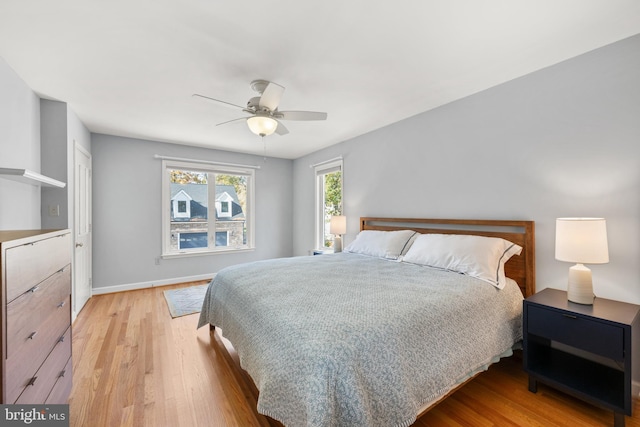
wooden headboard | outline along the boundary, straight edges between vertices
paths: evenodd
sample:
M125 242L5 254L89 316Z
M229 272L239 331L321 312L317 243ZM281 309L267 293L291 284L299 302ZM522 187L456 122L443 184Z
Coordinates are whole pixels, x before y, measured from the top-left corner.
M520 256L513 256L505 265L505 274L516 281L520 287L524 296L527 297L535 293L535 229L533 221L506 220L425 219L405 218L390 218L360 217L360 230L377 230L388 231L409 229L420 233L457 234L477 235L502 238L517 244L523 248Z

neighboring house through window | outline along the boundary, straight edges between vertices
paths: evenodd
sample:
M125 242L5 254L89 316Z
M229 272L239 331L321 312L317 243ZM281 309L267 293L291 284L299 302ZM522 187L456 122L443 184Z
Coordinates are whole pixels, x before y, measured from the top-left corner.
M331 216L338 215L342 215L342 200L343 184L342 180L343 170L343 164L342 159L326 162L315 166L316 184L316 206L315 223L316 235L315 240L316 248L332 247L334 236L329 233L329 227Z
M163 256L167 257L194 254L249 249L253 248L253 228L254 170L249 168L231 167L187 162L163 160ZM209 206L214 207L211 212Z
M184 191L180 191L179 193L172 197L172 203L173 215L177 218L190 218L191 215L190 210L192 198Z

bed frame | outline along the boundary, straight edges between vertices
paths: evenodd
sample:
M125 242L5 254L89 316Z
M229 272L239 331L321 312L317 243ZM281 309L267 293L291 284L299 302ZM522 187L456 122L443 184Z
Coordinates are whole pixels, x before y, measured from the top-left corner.
M517 282L525 298L535 293L535 227L533 221L508 220L441 219L390 218L370 217L360 217L360 230L376 230L389 231L410 229L420 233L457 234L478 235L490 237L499 237L520 245L523 249L520 256L513 256L505 265L505 274ZM215 326L210 325L210 341L217 354L223 358L228 364L241 389L242 393L251 406L261 426L269 427L282 427L282 423L257 413L257 407L258 390L248 373L241 368L237 354L231 343L216 332ZM422 410L417 417L424 413L468 382L471 378Z
M457 234L478 235L492 237L499 237L517 244L523 248L520 256L513 256L505 265L505 275L515 280L519 285L524 296L527 297L535 293L535 226L533 221L505 220L431 219L383 218L371 217L360 217L360 230L377 230L388 231L409 229L424 234Z

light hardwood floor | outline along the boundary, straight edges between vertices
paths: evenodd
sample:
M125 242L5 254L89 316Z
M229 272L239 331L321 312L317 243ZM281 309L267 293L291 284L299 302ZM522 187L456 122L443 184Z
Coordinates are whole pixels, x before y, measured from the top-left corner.
M170 317L163 294L164 290L187 285L183 284L92 297L73 324L73 356L74 374L70 405L71 426L137 426L170 427L229 426L248 427L269 425L268 421L257 413L251 393L239 385L224 356L215 345L211 347L208 327L196 330L198 314L174 319ZM598 409L542 385L536 395L527 391L527 377L521 369L521 359L516 355L493 366L460 389L418 420L413 426L613 426L613 416L611 412ZM640 402L635 399L634 417L626 417L627 427L640 427Z

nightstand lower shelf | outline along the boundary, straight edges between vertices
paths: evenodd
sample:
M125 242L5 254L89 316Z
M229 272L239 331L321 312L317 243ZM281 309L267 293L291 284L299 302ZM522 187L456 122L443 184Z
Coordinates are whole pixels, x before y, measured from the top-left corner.
M542 345L532 340L528 343L531 347L530 351L537 354L527 370L530 375L529 390L536 392L536 380L540 381L584 400L617 412L625 412L624 375L623 371L588 360L557 349Z

